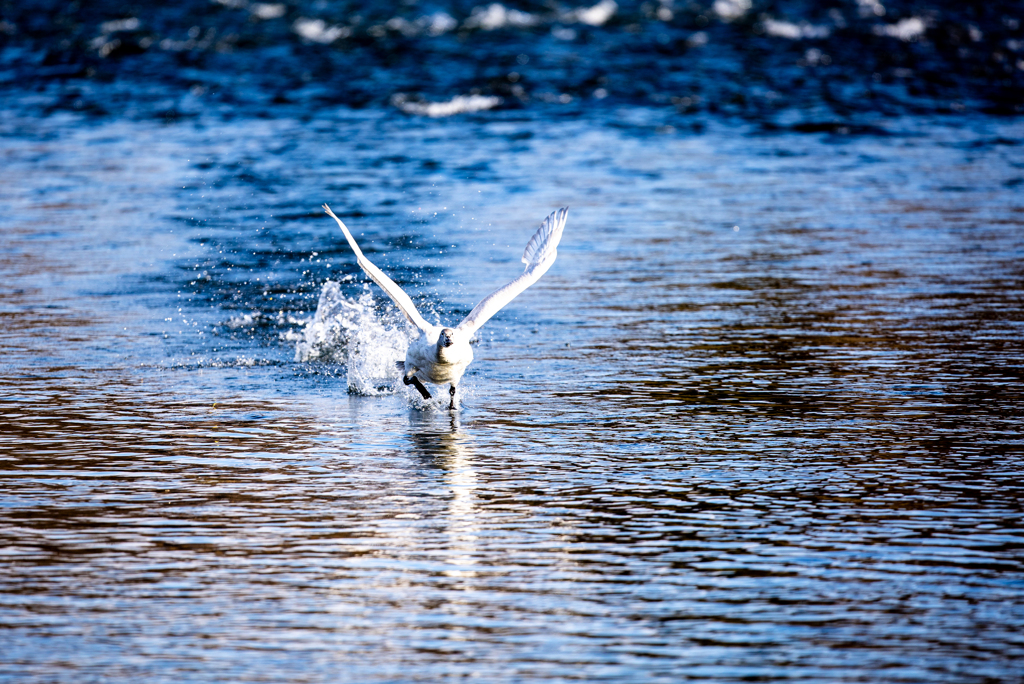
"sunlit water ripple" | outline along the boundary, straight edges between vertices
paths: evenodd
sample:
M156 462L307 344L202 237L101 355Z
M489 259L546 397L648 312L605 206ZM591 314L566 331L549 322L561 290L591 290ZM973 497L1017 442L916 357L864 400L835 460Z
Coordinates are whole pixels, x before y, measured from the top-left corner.
M474 677L484 681L1018 681L1024 652L1021 394L1024 228L1020 124L983 119L958 128L911 120L892 122L890 136L756 135L721 124L698 136L659 126L657 115L638 107L620 112L624 126L505 113L437 121L406 118L393 111L337 112L299 120L194 121L176 124L8 120L2 137L0 288L0 535L0 676L12 681L430 681ZM373 397L350 392L344 363L296 360L296 350L328 279L353 303L361 297L381 330L401 331L398 319L366 282L335 226L318 208L326 200L344 217L370 257L410 290L428 317L456 323L484 293L519 273L521 249L547 211L569 204L570 218L554 269L481 331L461 413L451 414L384 385Z

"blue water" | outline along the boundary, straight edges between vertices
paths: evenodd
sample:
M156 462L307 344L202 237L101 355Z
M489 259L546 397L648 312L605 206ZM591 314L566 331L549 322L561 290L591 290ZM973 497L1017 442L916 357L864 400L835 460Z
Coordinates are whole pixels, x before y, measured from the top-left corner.
M507 106L431 118L387 97L366 105L282 102L247 104L231 117L222 102L180 99L181 117L149 116L160 104L141 98L135 110L116 104L133 75L75 85L108 101L108 112L65 106L39 113L51 90L6 89L0 140L0 680L24 682L632 681L1019 682L1024 649L1024 436L1020 428L1024 363L1024 126L1013 116L869 111L870 128L788 128L709 111L692 127L677 108L608 96ZM481 329L456 413L402 385L393 366L409 336L400 315L361 271L323 203L341 215L369 257L408 290L427 319L456 324L485 294L521 273L521 250L546 214L567 204L569 219L554 268ZM626 19L600 30L567 23L509 33L500 41L556 40L553 29L632 37ZM423 100L450 104L468 88ZM740 28L713 18L709 34Z

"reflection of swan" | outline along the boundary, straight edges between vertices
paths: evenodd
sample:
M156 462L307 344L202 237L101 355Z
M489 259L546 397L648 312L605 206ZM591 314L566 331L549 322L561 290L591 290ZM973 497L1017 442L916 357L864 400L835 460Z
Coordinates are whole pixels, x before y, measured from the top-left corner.
M443 572L448 577L474 577L477 573L467 568L476 564L480 528L476 497L477 477L471 446L472 437L461 430L457 415L451 415L450 430L432 431L426 423L431 422L430 415L415 410L410 417L419 424L412 434L418 450L422 455L430 457L432 462L444 471L444 481L452 493L448 508L448 563L460 567Z
M415 386L425 400L432 396L421 382L450 383L451 409L456 409L456 386L474 356L469 342L475 331L517 296L540 278L553 264L557 255L557 247L567 218L567 209L563 208L549 215L527 245L522 260L526 265L525 271L515 279L484 298L455 329L427 323L418 312L410 297L393 281L365 257L346 226L325 203L322 207L338 224L355 254L359 265L391 298L411 324L419 328L422 334L410 344L404 364L404 382Z
M444 571L446 575L454 577L473 577L477 573L470 569L476 562L480 529L478 517L476 496L477 484L477 474L467 450L456 441L452 441L453 455L447 459L445 466L447 473L446 480L452 492L452 497L449 507L449 562L460 568Z

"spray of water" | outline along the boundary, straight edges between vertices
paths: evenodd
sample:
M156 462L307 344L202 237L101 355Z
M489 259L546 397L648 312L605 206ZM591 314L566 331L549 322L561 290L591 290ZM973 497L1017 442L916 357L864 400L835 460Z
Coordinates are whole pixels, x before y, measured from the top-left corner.
M342 364L346 367L349 392L365 395L393 394L401 386L398 362L403 361L411 338L404 325L386 315L382 316L376 313L373 296L368 288L356 299L346 297L337 282L329 281L323 284L315 317L306 324L302 332L293 337L296 343L296 361L305 362L313 361Z

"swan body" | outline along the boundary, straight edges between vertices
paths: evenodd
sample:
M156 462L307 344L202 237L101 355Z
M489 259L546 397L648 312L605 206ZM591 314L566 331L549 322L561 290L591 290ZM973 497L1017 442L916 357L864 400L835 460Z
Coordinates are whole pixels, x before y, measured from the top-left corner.
M403 368L403 382L414 385L425 399L432 396L422 383L450 384L450 410L457 407L456 388L473 357L470 339L481 326L519 294L539 279L553 264L557 255L557 249L567 217L567 208L560 209L549 215L528 243L522 258L527 267L522 274L483 299L457 327L453 328L430 324L422 318L409 296L393 281L364 256L345 224L324 204L323 209L338 223L364 272L385 291L411 324L420 330L420 334L409 346Z
M468 335L460 335L450 328L444 329L436 325L436 330L420 335L410 345L406 355L405 368L418 368L417 376L422 379L437 384L451 383L456 385L473 359L473 354ZM441 337L445 330L452 343L446 347Z

